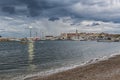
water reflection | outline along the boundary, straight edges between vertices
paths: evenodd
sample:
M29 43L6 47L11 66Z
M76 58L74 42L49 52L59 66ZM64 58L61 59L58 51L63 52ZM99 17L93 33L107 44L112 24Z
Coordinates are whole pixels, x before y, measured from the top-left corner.
M35 66L33 62L34 58L34 42L29 42L28 45L28 53L29 53L28 57L29 69L27 70L34 71L35 67L36 69L36 64Z

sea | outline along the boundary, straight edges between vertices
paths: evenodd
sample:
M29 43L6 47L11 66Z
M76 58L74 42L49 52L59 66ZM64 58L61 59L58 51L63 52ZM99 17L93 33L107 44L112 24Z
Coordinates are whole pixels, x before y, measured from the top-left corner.
M58 72L73 68L78 67L76 66L81 66L90 62L96 61L96 60L105 58L115 54L120 54L120 42L105 42L87 41L38 41L34 42L23 43L17 42L0 42L0 80L24 80L31 77L38 76L43 76L52 74Z

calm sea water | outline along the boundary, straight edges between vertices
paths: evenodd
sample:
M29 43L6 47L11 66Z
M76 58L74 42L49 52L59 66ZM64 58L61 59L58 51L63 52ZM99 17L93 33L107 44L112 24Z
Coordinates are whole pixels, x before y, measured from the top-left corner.
M18 42L0 42L0 80L16 80L23 79L20 77L25 77L25 76L43 72L56 69L64 67L68 67L81 64L82 63L90 60L94 58L99 58L105 56L110 56L110 55L115 53L119 53L120 47L120 43L118 42L104 42L86 41L39 41L37 42L25 44L22 44Z

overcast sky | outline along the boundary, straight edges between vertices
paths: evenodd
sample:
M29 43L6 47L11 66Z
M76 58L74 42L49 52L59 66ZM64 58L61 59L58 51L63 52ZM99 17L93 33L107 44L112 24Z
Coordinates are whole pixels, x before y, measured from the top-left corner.
M57 35L61 33L68 32L74 32L77 28L79 31L80 32L101 32L116 33L120 33L120 0L0 0L0 35L5 36L11 36L26 37L29 35L29 31L28 27L31 26L33 27L33 37L37 31L39 34L39 36L43 34L42 33L45 35Z

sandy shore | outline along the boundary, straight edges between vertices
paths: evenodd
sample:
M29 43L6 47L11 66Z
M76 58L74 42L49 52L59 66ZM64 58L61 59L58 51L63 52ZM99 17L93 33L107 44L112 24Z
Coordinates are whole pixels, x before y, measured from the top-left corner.
M120 80L120 56L117 56L113 57L107 60L97 62L97 63L92 64L81 67L76 67L78 68L73 69L58 73L54 74L44 77L36 77L33 79L31 80Z

